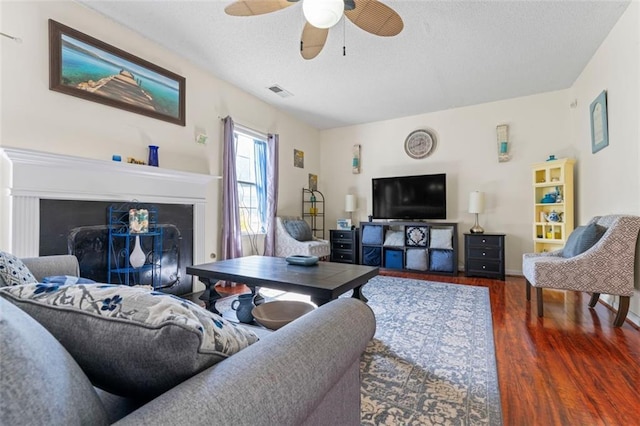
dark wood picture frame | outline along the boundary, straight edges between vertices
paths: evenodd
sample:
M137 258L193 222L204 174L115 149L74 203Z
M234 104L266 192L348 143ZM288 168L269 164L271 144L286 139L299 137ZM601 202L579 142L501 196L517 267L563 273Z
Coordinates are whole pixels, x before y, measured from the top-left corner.
M180 125L185 127L185 101L186 81L183 77L81 32L50 19L49 24L49 54L50 76L49 89L51 90Z

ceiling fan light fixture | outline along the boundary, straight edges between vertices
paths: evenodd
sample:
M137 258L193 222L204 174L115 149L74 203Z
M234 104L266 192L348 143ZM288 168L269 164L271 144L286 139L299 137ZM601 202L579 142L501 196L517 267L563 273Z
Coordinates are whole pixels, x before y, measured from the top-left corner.
M323 29L330 28L339 22L344 12L344 0L303 0L303 13L307 22L317 28Z

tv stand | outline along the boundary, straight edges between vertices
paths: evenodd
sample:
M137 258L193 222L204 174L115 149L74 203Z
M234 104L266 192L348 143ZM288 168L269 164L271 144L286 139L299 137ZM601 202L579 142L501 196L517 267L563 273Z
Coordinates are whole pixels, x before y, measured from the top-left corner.
M414 272L456 276L458 271L458 248L457 223L449 222L414 221L401 221L373 221L361 223L359 235L360 241L360 263L364 265Z

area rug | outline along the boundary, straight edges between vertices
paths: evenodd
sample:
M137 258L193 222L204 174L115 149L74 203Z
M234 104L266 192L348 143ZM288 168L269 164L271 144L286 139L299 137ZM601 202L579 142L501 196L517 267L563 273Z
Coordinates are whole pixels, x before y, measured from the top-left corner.
M390 277L377 276L362 288L376 316L377 328L375 336L368 346L361 361L362 385L362 425L502 425L502 420L489 295L487 288Z

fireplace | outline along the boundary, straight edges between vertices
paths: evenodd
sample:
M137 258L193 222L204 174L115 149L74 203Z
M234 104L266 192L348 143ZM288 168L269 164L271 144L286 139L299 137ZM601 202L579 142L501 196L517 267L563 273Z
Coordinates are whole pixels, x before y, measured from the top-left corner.
M115 206L126 209L140 207L140 203L70 200L58 200L40 199L40 210L39 255L74 254L78 259L82 277L105 283L152 285L155 289L178 295L192 292L191 280L186 277L186 267L192 264L193 244L193 206L189 204L150 204L143 207L152 207L157 213L157 222L158 236L156 243L150 238L142 238L140 244L144 253L149 257L154 257L146 263L155 266L142 268L132 271L121 271L133 246L125 243L124 239L110 236L109 209Z
M104 266L99 258L105 255L105 244L109 244L103 233L108 228L106 208L112 204L139 203L158 206L160 215L159 223L163 225L163 261L168 262L162 278L162 290L179 295L193 290L193 280L183 272L187 265L207 262L204 251L205 225L205 212L207 188L216 176L164 169L153 167L77 157L4 147L2 153L3 184L1 222L2 245L19 257L73 253L80 259L82 273L106 283Z

